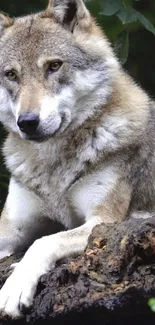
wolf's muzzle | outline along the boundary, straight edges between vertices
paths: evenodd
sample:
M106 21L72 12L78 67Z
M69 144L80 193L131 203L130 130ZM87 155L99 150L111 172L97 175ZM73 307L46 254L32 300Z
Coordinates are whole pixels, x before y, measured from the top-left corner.
M17 124L20 130L28 135L33 135L36 131L38 127L39 123L39 116L33 113L27 113L20 115L18 119Z

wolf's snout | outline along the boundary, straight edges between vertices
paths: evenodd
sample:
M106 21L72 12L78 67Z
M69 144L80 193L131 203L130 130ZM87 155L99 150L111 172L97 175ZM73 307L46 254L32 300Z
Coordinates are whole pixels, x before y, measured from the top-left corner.
M29 135L30 135L34 134L37 129L37 128L39 124L39 116L33 113L28 113L20 115L18 119L17 124L21 131Z

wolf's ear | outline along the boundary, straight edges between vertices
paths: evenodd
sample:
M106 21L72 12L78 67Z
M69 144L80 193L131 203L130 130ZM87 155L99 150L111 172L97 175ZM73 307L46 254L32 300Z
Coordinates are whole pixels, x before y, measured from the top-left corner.
M0 13L0 34L3 30L4 29L13 25L14 21L15 20L7 16L4 16L6 15Z
M51 17L55 18L58 22L62 24L66 27L73 31L75 25L79 25L79 27L84 28L88 28L91 22L91 17L89 12L85 6L83 1L81 0L50 0L48 6L46 10L43 14L43 17Z

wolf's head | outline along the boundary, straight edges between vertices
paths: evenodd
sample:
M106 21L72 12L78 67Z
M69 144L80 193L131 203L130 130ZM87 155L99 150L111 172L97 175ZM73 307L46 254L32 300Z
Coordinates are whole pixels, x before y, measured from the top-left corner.
M104 106L111 91L111 84L119 65L105 36L96 25L88 10L86 8L82 0L51 0L47 8L44 12L37 14L15 19L11 19L0 14L0 120L8 130L18 133L24 139L37 140L47 138L63 131L70 126L76 127L81 124L93 114L95 110Z

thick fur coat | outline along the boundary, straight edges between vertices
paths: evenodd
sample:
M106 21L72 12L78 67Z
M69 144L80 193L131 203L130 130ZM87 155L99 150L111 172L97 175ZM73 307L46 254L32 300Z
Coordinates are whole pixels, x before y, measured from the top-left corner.
M62 257L83 252L92 229L97 223L121 221L132 215L137 217L142 215L149 216L155 212L155 143L154 139L155 123L155 105L148 96L122 69L106 37L97 25L81 0L51 0L45 12L15 19L0 15L0 119L9 133L3 149L6 164L11 174L11 178L8 195L0 221L0 257L8 256L30 246L21 262L16 266L0 292L0 312L14 318L21 317L23 307L31 306L39 277L55 266L56 261ZM54 234L49 220L55 220L62 224L66 230Z

